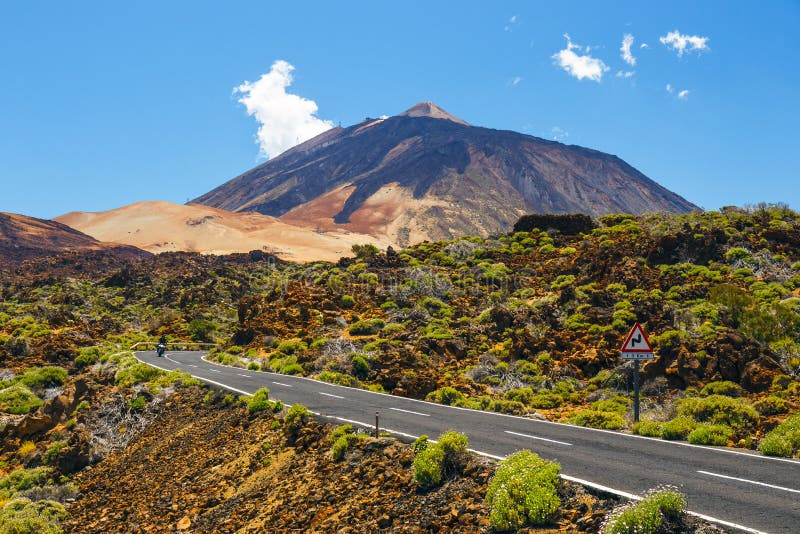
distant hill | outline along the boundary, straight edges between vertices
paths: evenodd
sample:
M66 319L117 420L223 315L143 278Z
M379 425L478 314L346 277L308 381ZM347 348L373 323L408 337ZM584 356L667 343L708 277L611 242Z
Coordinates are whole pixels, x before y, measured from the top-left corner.
M0 265L9 266L30 259L58 254L70 251L105 251L121 257L130 258L148 255L146 252L130 246L102 242L64 224L49 220L44 220L18 214L0 212Z
M71 212L55 219L101 240L130 244L153 253L179 251L224 254L260 250L274 254L284 259L297 261L328 260L334 261L345 255L350 255L352 244L373 242L384 247L390 244L368 236L337 229L326 233L310 228L300 228L274 218L257 213L235 213L200 205L182 205L165 202L142 202L103 212Z
M483 235L506 231L524 214L584 213L593 216L611 213L688 212L698 209L694 204L664 188L616 156L518 133L473 126L429 102L422 102L399 115L383 119L369 119L348 128L334 128L287 151L203 195L191 202L238 212L251 211L281 218L286 223L330 230L339 229L382 237L403 245L427 239L445 239L462 235Z

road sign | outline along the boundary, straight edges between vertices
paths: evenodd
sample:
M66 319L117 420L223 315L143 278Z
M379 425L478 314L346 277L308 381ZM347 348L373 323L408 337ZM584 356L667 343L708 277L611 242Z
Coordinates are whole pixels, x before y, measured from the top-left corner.
M654 353L651 352L647 353L642 353L622 352L620 357L624 360L638 360L636 361L645 360L651 360L655 358Z
M636 322L627 337L620 350L623 354L627 353L638 354L654 353L652 347L640 324ZM630 358L634 360L638 358Z

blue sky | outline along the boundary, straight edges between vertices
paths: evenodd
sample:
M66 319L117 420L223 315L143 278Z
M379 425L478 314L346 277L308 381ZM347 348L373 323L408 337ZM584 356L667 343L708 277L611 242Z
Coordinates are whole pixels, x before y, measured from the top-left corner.
M147 199L186 202L263 161L257 133L260 124L239 100L255 92L233 92L245 82L256 82L280 59L294 67L292 84L279 89L316 103L318 119L348 126L368 116L394 115L420 101L429 99L472 124L518 131L602 150L619 156L655 180L706 209L760 202L784 202L800 210L799 164L800 76L798 69L800 2L778 0L767 2L407 2L161 2L6 2L0 13L0 210L48 218L73 210L100 211ZM630 33L635 66L625 62L620 49L625 35ZM294 135L289 123L289 134L265 127L264 135ZM270 103L251 101L253 112Z

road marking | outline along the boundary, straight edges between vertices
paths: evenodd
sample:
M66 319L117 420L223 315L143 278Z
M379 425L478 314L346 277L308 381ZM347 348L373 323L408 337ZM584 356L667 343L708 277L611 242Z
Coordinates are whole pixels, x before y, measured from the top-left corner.
M288 384L283 383L274 381L272 381L273 384L285 387L290 387L288 388L294 387Z
M560 478L591 487L627 498L635 500L642 500L639 496L579 478L559 473ZM766 532L711 516L688 510L687 514L707 521L736 529L753 534L767 534ZM793 463L799 463L795 460L782 459L723 449L686 444L679 442L670 441L666 443L677 445L686 445L713 451L726 452L768 460L781 460ZM191 375L201 380L245 395L253 395L250 392L235 388L229 385L196 375ZM626 437L631 437L663 442L661 439L634 435L630 435L604 430L599 431ZM387 432L416 440L419 436L387 428L383 428ZM479 455L497 460L505 460L505 456L499 456L472 449L467 449ZM336 416L329 416L334 419L371 428L373 425ZM170 370L143 360L134 352L135 357L141 362L166 371ZM413 399L406 399L416 402L439 407L445 406L435 403ZM523 419L529 422L538 422L532 419L502 414L492 414L519 419ZM561 423L547 422L551 424L576 428L585 428ZM222 367L223 365L207 360L205 355L200 358L208 363ZM305 377L295 377L312 382L319 383L319 381ZM378 395L392 396L393 395L359 390ZM465 408L449 407L461 410L469 410ZM321 415L315 412L311 412L315 415ZM585 430L599 430L587 428ZM292 405L284 403L288 407ZM347 387L335 385L337 387Z
M427 414L413 411L402 409L391 407L390 410L416 415L428 417L431 415Z
M222 371L220 370L213 369L209 369L211 372L222 373Z
M551 439L542 437L535 436L506 430L505 433L517 436L524 437L531 439L544 441L563 445L572 446L573 444L561 441Z
M732 480L748 483L780 490L795 493L800 493L800 490L784 487L756 481L714 473L700 470L696 472L703 474L716 477Z
M345 399L345 397L328 393L322 392L317 392L321 395L332 397L340 399Z
M195 368L199 367L198 366L193 364L191 364L188 366Z
M238 376L244 377L248 377L249 379L250 375L241 373L238 373Z

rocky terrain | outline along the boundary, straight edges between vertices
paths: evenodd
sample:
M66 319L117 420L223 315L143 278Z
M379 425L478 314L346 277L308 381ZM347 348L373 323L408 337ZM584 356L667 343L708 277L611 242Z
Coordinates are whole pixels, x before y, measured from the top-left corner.
M579 146L558 143L510 131L502 131L472 126L427 101L396 116L383 119L368 119L351 127L331 129L191 201L232 211L253 211L276 217L288 223L331 231L338 229L375 236L405 246L425 240L449 239L466 235L482 236L507 231L521 215L528 213L564 213L579 212L597 216L610 213L687 212L698 208L650 179L617 157Z
M226 256L168 253L131 259L91 250L29 260L0 273L0 521L36 521L77 531L241 531L279 524L278 530L398 530L487 530L487 485L495 467L473 457L440 485L424 490L415 477L413 447L387 439L354 439L340 461L333 461L330 431L322 422L287 423L286 411L252 413L235 397L199 389L187 375L164 373L137 363L127 350L133 343L158 338L216 342L212 357L222 363L271 370L444 403L706 444L736 446L788 457L800 456L800 215L784 207L765 205L683 215L530 217L519 221L514 232L487 238L468 237L383 252L369 245L354 246L350 259L302 264L284 262L262 251ZM558 483L559 507L544 526L565 531L595 531L615 501ZM631 425L630 367L619 360L618 349L633 320L643 323L658 357L643 367L642 424ZM671 526L673 533L695 528Z
M67 252L82 251L103 251L111 255L126 258L146 257L147 253L132 246L101 242L92 237L61 223L10 213L0 213L0 267L9 267L25 260Z

